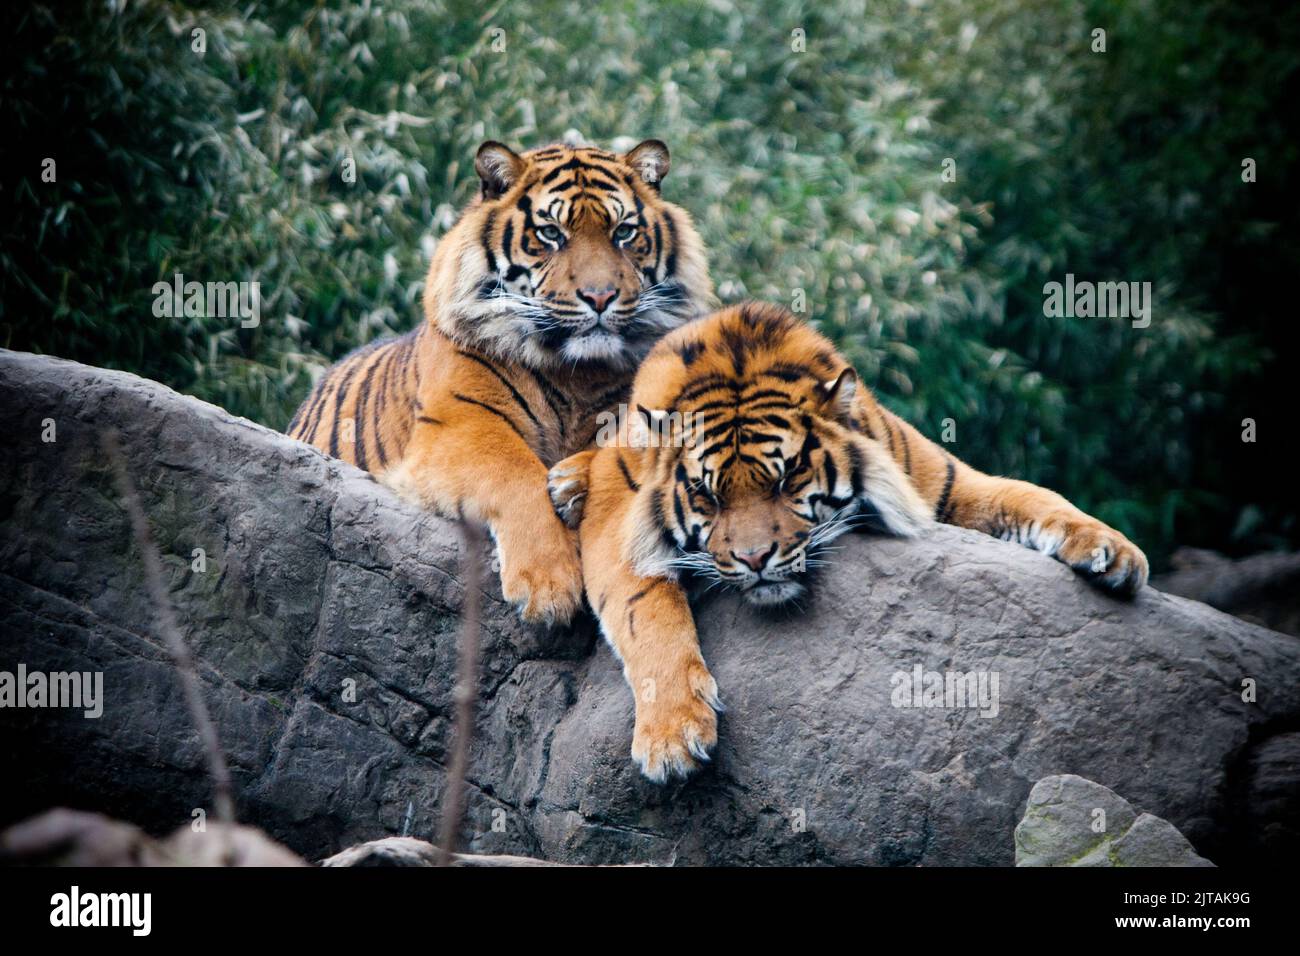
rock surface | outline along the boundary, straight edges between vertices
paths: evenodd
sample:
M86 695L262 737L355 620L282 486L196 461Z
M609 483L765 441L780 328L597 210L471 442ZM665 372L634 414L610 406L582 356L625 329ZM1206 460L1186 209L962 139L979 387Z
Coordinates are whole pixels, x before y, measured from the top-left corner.
M1151 580L1162 591L1202 602L1257 624L1291 635L1300 635L1300 553L1261 553L1234 560L1212 551L1182 546L1172 554L1170 571Z
M629 758L632 698L590 623L551 632L523 627L489 587L465 851L581 863L1012 864L1012 833L1035 780L1069 772L1100 782L1174 825L1215 862L1295 854L1300 770L1288 760L1300 722L1298 642L1150 588L1129 604L1095 592L1050 558L961 529L940 528L919 541L847 538L804 615L774 620L723 595L698 609L703 647L728 706L714 763L693 780L663 789L640 778ZM101 428L117 427L170 576L173 603L193 648L234 776L241 817L312 861L354 844L398 834L432 837L445 781L459 606L458 536L448 524L402 502L363 473L275 433L134 376L0 350L0 420L10 440L0 470L0 670L102 671L105 703L99 720L70 709L0 709L0 758L22 785L1 787L0 825L59 804L111 814L163 835L186 823L210 796L201 753L143 587L140 563L97 440ZM997 708L917 707L901 685L915 670L997 675ZM1256 682L1256 702L1242 701L1244 678Z
M1170 823L1147 813L1138 813L1127 801L1106 787L1073 774L1047 776L1031 789L1025 814L1015 831L1016 866L1116 867L1123 866L1213 866L1198 854L1184 836Z

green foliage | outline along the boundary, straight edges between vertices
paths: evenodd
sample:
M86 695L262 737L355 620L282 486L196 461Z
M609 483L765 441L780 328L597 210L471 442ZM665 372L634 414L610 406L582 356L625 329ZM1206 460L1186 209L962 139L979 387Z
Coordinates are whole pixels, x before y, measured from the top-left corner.
M1241 183L1240 159L1251 155L1270 175L1294 167L1296 144L1279 99L1297 76L1297 15L1257 18L1222 0L1184 7L1167 0L826 0L822 3L624 0L475 4L450 0L179 4L143 0L115 6L86 1L74 14L32 7L9 32L4 103L11 120L0 198L0 343L142 373L280 428L321 368L355 346L420 322L419 296L430 252L473 189L472 152L485 137L533 147L577 130L586 139L661 137L674 152L666 193L697 217L723 299L757 297L807 308L890 404L935 439L952 418L956 453L980 467L1049 484L1133 535L1158 557L1175 541L1276 543L1295 532L1294 509L1283 489L1242 495L1256 464L1240 449L1239 419L1263 416L1260 382L1281 381L1262 346L1276 338L1279 317L1239 291L1285 277L1278 256L1296 249L1295 215L1275 186ZM1045 318L1042 285L1067 273L1095 281L1151 281L1157 293L1151 327L1139 331L1126 320ZM259 280L264 300L259 328L220 318L155 318L152 285L179 272L202 281ZM41 182L41 158L57 159L57 183ZM1107 29L1107 53L1090 50L1095 26ZM206 53L191 50L193 28L206 30ZM945 158L955 160L956 182L941 178ZM340 175L351 157L358 181Z

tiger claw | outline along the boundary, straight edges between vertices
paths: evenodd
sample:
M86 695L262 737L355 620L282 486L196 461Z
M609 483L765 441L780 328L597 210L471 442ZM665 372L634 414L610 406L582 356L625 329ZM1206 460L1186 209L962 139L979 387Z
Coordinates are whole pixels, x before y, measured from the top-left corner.
M575 529L580 524L589 487L588 480L588 467L592 452L580 452L554 465L548 473L548 493L555 513L568 528Z

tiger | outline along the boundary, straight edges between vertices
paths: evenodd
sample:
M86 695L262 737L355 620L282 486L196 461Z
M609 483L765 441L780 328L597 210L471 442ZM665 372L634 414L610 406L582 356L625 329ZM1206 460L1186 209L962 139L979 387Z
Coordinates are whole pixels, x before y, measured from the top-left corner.
M830 541L857 525L870 524L893 535L914 536L939 522L972 528L1049 554L1115 594L1131 596L1148 581L1147 558L1128 538L1051 491L1027 482L984 474L959 460L882 406L827 339L781 306L749 303L725 308L668 333L649 353L634 379L629 420L614 436L551 467L548 486L557 514L578 531L587 596L636 700L631 756L645 776L656 783L687 776L708 758L717 741L718 687L701 654L686 588L693 580L730 586L760 608L799 602Z
M520 153L492 139L480 145L473 160L480 187L432 254L422 298L425 321L401 337L363 346L324 372L287 427L287 434L364 470L423 508L487 526L496 544L502 594L529 624L565 624L583 602L576 534L552 512L547 489L547 466L592 443L600 411L624 401L638 363L661 336L716 305L703 243L686 211L663 198L661 188L671 163L666 144L651 138L620 154L591 146L549 145Z

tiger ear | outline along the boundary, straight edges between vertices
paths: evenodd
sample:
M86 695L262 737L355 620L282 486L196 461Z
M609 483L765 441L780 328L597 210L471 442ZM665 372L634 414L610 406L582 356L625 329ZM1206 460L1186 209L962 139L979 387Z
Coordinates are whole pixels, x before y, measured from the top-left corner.
M854 400L857 393L857 375L852 367L845 367L835 379L826 382L819 386L823 407L827 408L836 418L847 421L852 415Z
M670 168L670 156L668 148L662 141L655 139L647 139L622 156L622 161L633 168L644 182L657 191Z
M669 436L664 435L665 425L669 421L667 411L650 409L638 403L636 407L645 431L637 436L634 440L642 443L633 445L633 447L650 448L657 448Z
M475 159L475 169L480 179L483 198L492 199L500 197L514 184L523 168L524 160L504 144L489 140L481 144L477 151Z

